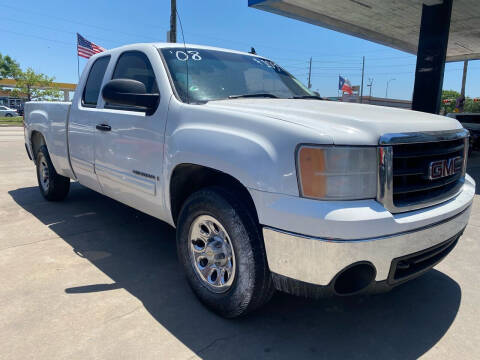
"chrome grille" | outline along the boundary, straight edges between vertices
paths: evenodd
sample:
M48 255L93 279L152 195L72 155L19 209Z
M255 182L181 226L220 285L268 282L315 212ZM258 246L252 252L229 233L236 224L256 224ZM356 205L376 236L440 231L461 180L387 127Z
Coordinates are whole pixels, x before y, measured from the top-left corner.
M447 200L454 196L461 190L464 180L466 162L465 158L467 151L467 130L460 130L434 133L390 134L381 138L380 142L382 146L379 150L379 177L377 198L390 212L403 212L434 205ZM438 178L431 178L431 165L459 157L463 160L454 161L451 169L455 169L454 174L445 174Z

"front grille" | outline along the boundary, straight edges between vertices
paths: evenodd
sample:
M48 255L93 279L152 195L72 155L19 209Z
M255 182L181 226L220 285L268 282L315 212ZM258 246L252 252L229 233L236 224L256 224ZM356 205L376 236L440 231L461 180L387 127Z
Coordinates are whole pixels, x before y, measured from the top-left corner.
M459 190L463 183L463 161L458 161L453 175L443 177L436 179L429 179L429 166L432 162L450 159L458 156L463 159L464 155L465 139L461 138L453 140L434 142L403 144L397 144L392 146L392 154L393 184L392 193L394 206L400 208L414 204L427 203L433 199L439 200L443 195L447 198Z
M392 262L388 278L388 283L393 284L403 282L420 275L437 264L446 256L447 256L457 243L461 233L460 233L444 242L432 247L419 252L394 259Z

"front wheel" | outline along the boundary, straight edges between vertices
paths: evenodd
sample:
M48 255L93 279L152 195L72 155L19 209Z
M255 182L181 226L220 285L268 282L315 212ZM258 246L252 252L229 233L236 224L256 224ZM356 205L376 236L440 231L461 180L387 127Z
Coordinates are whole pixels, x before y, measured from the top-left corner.
M201 302L217 313L225 317L231 318L247 314L264 304L268 301L273 293L273 287L267 263L263 241L257 225L250 212L233 194L222 188L213 187L196 192L188 198L181 210L177 226L177 246L179 258L184 268L189 284Z
M47 201L62 201L68 194L70 186L70 178L62 176L57 173L52 163L47 149L45 145L42 145L39 149L36 155L36 160L37 178L41 194Z
M12 117L13 115L10 113L8 113L4 116L8 117Z

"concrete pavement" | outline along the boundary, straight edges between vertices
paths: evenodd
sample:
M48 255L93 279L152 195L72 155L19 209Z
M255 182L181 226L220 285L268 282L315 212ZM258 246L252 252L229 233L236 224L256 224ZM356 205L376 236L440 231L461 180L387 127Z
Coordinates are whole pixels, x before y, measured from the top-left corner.
M442 263L426 275L383 295L325 299L316 301L279 294L265 307L244 319L224 320L206 310L189 290L176 258L174 230L164 223L74 183L68 198L62 203L46 203L38 191L33 163L28 160L24 147L22 129L1 128L0 136L0 359L233 359L307 359L330 358L355 359L411 359L423 356L427 359L480 359L479 275L480 271L480 199L477 194L470 224L458 245ZM471 159L471 173L480 181L480 154Z

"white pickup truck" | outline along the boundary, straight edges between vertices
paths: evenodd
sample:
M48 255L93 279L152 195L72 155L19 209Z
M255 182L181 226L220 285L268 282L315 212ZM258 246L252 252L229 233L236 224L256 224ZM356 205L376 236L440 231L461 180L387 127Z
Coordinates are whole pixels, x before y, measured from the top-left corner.
M275 289L299 295L318 296L327 293L345 295L389 289L423 273L443 259L454 247L467 224L475 191L474 180L465 173L468 147L468 133L455 119L406 110L367 105L324 101L275 63L260 56L205 46L156 43L131 45L96 54L86 65L72 102L30 102L25 105L25 141L28 154L36 164L40 191L47 200L61 200L67 196L71 179L87 187L164 221L177 228L178 255L192 289L204 304L226 318L246 314L267 302Z

